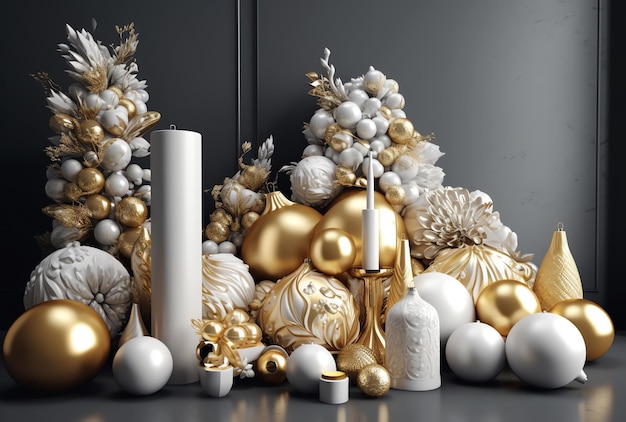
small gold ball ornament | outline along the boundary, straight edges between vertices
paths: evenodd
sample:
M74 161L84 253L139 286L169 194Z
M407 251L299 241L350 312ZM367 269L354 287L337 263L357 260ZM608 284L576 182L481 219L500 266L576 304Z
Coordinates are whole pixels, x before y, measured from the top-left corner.
M390 375L387 369L383 366L377 363L368 365L359 371L357 378L357 384L360 390L366 395L372 397L383 397L390 389Z
M220 339L224 332L225 328L223 324L216 320L207 320L202 326L200 330L200 334L205 341L216 342Z
M224 325L227 327L244 324L250 320L250 315L243 309L239 308L235 308L227 313L223 320Z
M68 182L70 183L66 183L63 187L63 193L65 197L71 201L76 201L83 195L83 191L80 188L76 183Z
M409 119L405 118L397 118L390 122L389 127L387 133L390 139L396 143L402 145L406 144L413 138L414 132L414 125Z
M136 116L137 110L135 103L131 100L127 98L121 98L118 104L123 107L127 109L128 113L128 118L129 120Z
M405 189L399 185L389 186L385 193L385 197L389 203L393 206L394 205L402 205L405 200L406 196Z
M103 128L98 121L91 119L81 120L77 128L77 137L83 144L91 146L92 145L96 145L104 139L105 132Z
M146 221L148 214L147 206L143 200L137 197L129 196L122 199L116 207L115 215L119 222L125 226L132 227L138 227Z
M134 246L137 240L142 234L142 227L128 227L119 235L117 244L120 254L127 258L130 258L133 251Z
M348 376L352 384L356 384L359 371L368 365L377 363L376 355L374 353L370 348L362 344L352 343L341 349L336 358L337 364L337 369L346 373Z
M86 195L102 191L105 183L105 178L103 174L99 169L95 168L83 168L77 175L76 183L81 190Z
M59 134L64 133L68 133L76 129L78 125L77 120L73 117L62 113L52 115L49 121L49 126L52 131Z
M356 255L356 247L351 235L345 230L338 228L328 228L321 231L314 236L311 242L310 249L310 255L313 265L322 272L328 275L337 275L346 271L352 266Z
M103 195L98 193L93 194L88 196L85 200L85 205L91 212L91 217L98 220L104 219L110 215L112 208L111 201L107 197Z
M255 363L255 372L261 380L270 384L279 384L286 380L286 371L288 355L284 349L279 346L267 346L264 350Z

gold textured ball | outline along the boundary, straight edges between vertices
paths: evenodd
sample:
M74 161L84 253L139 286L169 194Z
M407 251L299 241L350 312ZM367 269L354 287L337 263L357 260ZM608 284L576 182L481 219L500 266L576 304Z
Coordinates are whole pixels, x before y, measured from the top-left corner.
M85 200L85 205L91 212L91 217L98 220L104 219L110 215L112 208L110 199L103 195L98 193L93 194L88 196Z
M320 212L311 207L288 200L280 191L267 193L265 211L247 231L241 246L241 253L243 261L249 265L250 271L256 280L276 280L296 270L308 256L313 230L322 217Z
M548 310L550 313L554 313L564 317L572 322L580 331L585 341L586 349L586 360L591 361L595 360L602 356L609 350L613 343L615 335L613 322L607 312L597 304L589 300L583 299L568 299L558 303Z
M109 329L101 316L93 309L82 302L64 299L57 299L42 302L28 309L15 320L6 333L3 346L3 354L6 370L17 383L37 390L48 391L62 391L77 387L93 379L103 368L109 356L111 345Z
M288 355L285 350L278 346L268 346L255 362L255 372L262 381L271 384L279 384L286 380L286 371Z
M241 224L244 229L249 229L256 221L259 217L260 216L257 212L251 211L249 211L242 216L241 220Z
M129 227L122 232L118 238L117 244L120 254L127 258L131 257L135 243L142 233L142 227Z
M414 125L409 119L405 118L396 118L390 122L388 129L387 134L392 141L396 143L401 145L406 144L413 138L414 132Z
M315 267L322 272L328 275L337 275L346 271L351 267L356 256L356 247L354 241L349 233L343 229L335 228L329 228L321 231L314 236L311 242L310 249L310 257Z
M59 134L64 133L68 133L74 130L78 125L77 120L73 117L62 113L52 115L49 121L49 126L52 131Z
M83 192L86 195L102 191L105 183L105 178L103 174L99 169L95 168L83 168L77 175L76 183Z
M348 376L352 384L356 384L358 374L365 366L378 363L376 357L373 351L368 347L362 344L352 343L341 349L336 358L337 365L337 369L346 373Z
M103 128L98 121L91 119L81 120L78 126L77 135L78 139L84 144L89 145L93 145L97 144L104 139L105 132Z
M538 298L528 284L520 281L507 279L498 281L489 284L481 291L476 300L476 309L477 319L492 326L503 336L507 336L510 330L514 324L524 317L531 314L541 312L541 306Z
M68 182L70 183L66 183L63 187L63 193L65 197L71 201L77 201L83 194L83 192L77 184L72 182Z
M362 392L368 396L373 397L383 397L390 389L390 375L387 369L383 365L377 364L371 364L366 366L359 371L357 378L357 385Z
M115 212L118 221L125 226L130 227L139 227L146 221L148 214L147 206L143 200L133 196L125 197L117 204Z
M404 187L399 185L395 185L389 187L385 193L385 197L391 205L402 205L406 197L406 193Z
M313 232L313 239L323 230L329 228L339 228L345 230L352 238L356 247L356 254L353 266L362 266L362 210L366 208L366 189L352 188L344 191L332 202ZM393 267L395 262L397 243L397 238L408 237L403 219L391 206L382 193L374 191L374 205L379 211L379 217L380 237L379 241L380 253L380 265L386 267Z

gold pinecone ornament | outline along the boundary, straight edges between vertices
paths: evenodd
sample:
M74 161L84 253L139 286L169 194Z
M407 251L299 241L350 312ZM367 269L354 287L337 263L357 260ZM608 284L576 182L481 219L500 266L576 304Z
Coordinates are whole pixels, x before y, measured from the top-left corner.
M568 245L566 233L563 228L563 224L559 223L556 230L553 234L552 240L548 250L545 255L539 268L533 285L533 289L540 301L541 306L544 311L550 309L559 302L569 299L583 299L583 288L579 272L576 264Z

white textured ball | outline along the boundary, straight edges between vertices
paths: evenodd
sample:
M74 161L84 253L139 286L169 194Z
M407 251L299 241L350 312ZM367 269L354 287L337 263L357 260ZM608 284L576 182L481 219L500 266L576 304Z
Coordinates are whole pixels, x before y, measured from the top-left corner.
M424 272L414 277L414 284L420 296L425 300L435 307L438 312L440 321L440 333L442 345L444 346L452 332L462 325L469 322L474 322L476 319L475 307L473 299L466 287L459 281L455 278L445 273L433 272Z
M512 371L523 381L532 386L550 389L559 388L573 381L586 382L587 378L583 370L586 359L586 347L584 339L580 331L571 321L559 315L546 312L541 312L525 316L513 325L506 338L505 347L507 361Z
M343 187L335 180L336 165L333 160L324 156L309 156L300 160L290 173L290 178L292 194L294 201L309 206L323 206L336 197Z
M464 324L459 327L449 336L445 349L446 360L453 373L462 379L472 382L487 382L496 377L504 368L506 364L505 342L501 334L494 328L488 324L477 321Z
M303 344L296 348L287 359L286 368L286 377L288 382L297 390L302 393L317 393L321 374L326 371L332 371L336 370L336 363L333 356L329 350L318 344L311 343L307 344Z
M114 356L112 364L112 372L115 380L124 391L136 395L150 395L162 389L168 381L173 371L173 359L171 353L165 344L156 338L149 336L140 336L131 339L122 344Z
M101 165L106 170L112 172L123 170L128 166L132 158L132 151L130 145L124 139L115 139L106 147Z

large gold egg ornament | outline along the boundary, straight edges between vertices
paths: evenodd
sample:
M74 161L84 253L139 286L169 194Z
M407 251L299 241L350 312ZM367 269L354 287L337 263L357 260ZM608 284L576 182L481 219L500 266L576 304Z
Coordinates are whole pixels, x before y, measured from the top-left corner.
M615 335L613 322L607 312L597 304L589 300L583 299L568 299L558 303L547 311L562 316L571 321L580 331L585 341L586 349L586 360L591 361L595 360L602 356L609 350L613 343Z
M531 314L541 312L541 306L538 298L528 284L515 280L500 280L486 286L481 292L476 301L476 311L477 319L492 326L503 336L507 336L513 325L524 317Z
M350 269L356 256L356 247L354 241L349 233L343 229L335 228L329 228L321 231L313 237L310 248L310 257L314 266L322 272L328 275L337 275Z
M30 308L17 318L7 331L3 346L3 354L6 370L17 383L36 390L58 392L77 387L93 379L101 370L108 359L111 347L111 339L108 327L100 315L92 308L81 302L64 299L56 299L42 302Z
M266 207L263 213L247 231L241 246L241 253L243 261L249 266L250 272L257 281L265 279L276 280L291 273L297 269L309 255L309 249L314 229L322 217L320 212L311 207L290 201L279 191L266 194Z
M362 266L362 210L366 208L366 189L352 188L344 191L331 203L313 232L313 238L317 238L322 231L331 228L342 229L348 233L353 240L356 248L354 261L352 266L357 267ZM380 232L379 243L380 253L379 262L382 267L394 267L398 238L408 238L403 219L392 207L381 192L374 191L374 207L379 210L379 224Z

